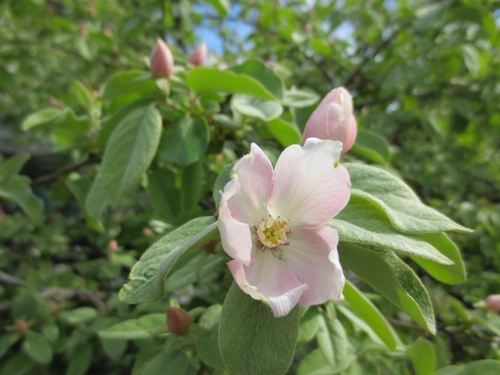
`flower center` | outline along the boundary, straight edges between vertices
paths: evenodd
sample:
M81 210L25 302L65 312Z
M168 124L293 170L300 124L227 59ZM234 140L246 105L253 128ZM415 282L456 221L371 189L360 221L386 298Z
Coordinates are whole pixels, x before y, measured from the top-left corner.
M269 215L268 219L263 219L259 226L254 227L256 230L259 241L263 244L263 250L266 248L271 248L271 249L279 247L281 245L288 245L289 243L287 237L287 235L291 232L288 226L288 220L280 218L279 215L275 220Z

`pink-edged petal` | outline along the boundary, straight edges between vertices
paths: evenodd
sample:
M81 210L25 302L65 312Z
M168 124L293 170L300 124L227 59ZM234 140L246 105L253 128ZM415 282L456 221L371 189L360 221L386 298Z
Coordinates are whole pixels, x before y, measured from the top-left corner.
M350 179L347 170L339 164L339 160L342 147L341 142L309 138L303 147L293 145L284 150L277 162L274 173L274 186L269 203L269 210L273 217L280 216L289 220L289 226L292 231L302 227L315 227L325 223L345 207L350 198Z
M352 146L354 144L357 134L357 123L355 118L352 114L349 119L348 126L348 132L347 139L344 145L342 152L343 153L347 152Z
M344 144L346 142L348 135L348 123L346 114L343 107L336 103L331 103L328 108L327 113L327 121L326 123L327 135L325 139L340 141Z
M226 198L232 196L240 189L238 181L231 181L226 185L224 194L222 196L219 209L218 226L221 238L223 248L230 257L237 260L245 265L249 265L252 259L252 249L253 247L251 235L251 230L248 224L237 221L233 218L227 203Z
M338 300L343 299L342 291L345 283L344 275L339 261L337 249L338 239L338 235L335 229L325 226L315 228L305 228L297 230L289 239L291 244L283 248L282 255L284 260L290 267L293 271L299 282L307 284L308 288L303 292L299 302L300 306L306 306L320 304L330 300Z
M235 260L228 263L228 267L241 290L253 298L269 304L275 316L279 317L287 315L294 307L298 302L303 292L307 289L306 285L299 282L290 268L281 260L274 255L271 250L267 249L257 255L254 263L247 267Z
M252 226L260 223L262 219L268 217L267 204L272 188L272 183L273 171L272 164L264 153L256 144L251 144L251 152L238 161L233 169L232 176L233 180L239 182L240 188L231 195L231 197L225 197L233 218L239 221L244 222ZM222 195L226 195L226 187Z

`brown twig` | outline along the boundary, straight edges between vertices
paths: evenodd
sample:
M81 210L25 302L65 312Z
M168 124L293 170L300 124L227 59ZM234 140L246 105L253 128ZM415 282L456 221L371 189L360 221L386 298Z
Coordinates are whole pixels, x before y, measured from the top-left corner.
M415 330L426 332L427 331L423 328L417 325L410 322L407 322L403 321L387 316L385 317L387 321L396 326L398 326Z
M94 155L90 155L89 158L82 162L72 165L71 165L53 173L43 176L34 180L30 184L31 187L36 186L44 184L51 182L55 180L61 176L65 175L74 171L76 171L88 165L96 163L100 159Z

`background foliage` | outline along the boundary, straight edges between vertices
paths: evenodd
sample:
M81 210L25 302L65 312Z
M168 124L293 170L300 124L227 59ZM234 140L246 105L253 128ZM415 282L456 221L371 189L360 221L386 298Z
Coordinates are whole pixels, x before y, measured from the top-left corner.
M58 373L87 374L157 374L168 365L179 373L220 373L222 359L211 351L218 338L212 334L231 280L226 273L219 245L209 242L205 252L192 252L173 267L164 287L168 295L161 301L128 306L117 298L119 289L127 282L130 269L150 245L191 218L213 215L217 204L213 186L220 171L247 151L251 142L258 142L273 161L284 146L300 142L300 133L320 97L341 84L352 92L360 131L355 147L344 158L347 163L357 158L400 174L425 203L475 231L471 234L449 234L462 251L468 275L466 283L444 286L403 255L428 289L436 315L436 336L431 335L349 271L348 303L322 306L320 316L309 311L302 316L296 352L289 373L310 374L346 373L351 374L430 374L449 365L471 364L445 370L460 374L496 372L494 359L499 359L500 319L480 305L486 295L499 292L500 210L500 104L497 3L492 1L319 1L315 2L217 1L202 2L142 0L128 1L0 0L0 266L0 374ZM175 298L198 323L196 349L185 353L173 344L160 362L154 362L159 342L164 342L164 309ZM175 80L156 82L147 76L148 56L158 36L166 36L177 65ZM188 64L189 53L210 32L219 34L221 46L211 53L205 70L193 70ZM375 305L392 325L368 324L360 312ZM213 81L234 95L202 94ZM154 145L159 154L133 154L136 145ZM123 179L124 160L135 160L130 176ZM273 70L285 83L263 78ZM200 365L192 360L194 351L201 360ZM122 321L127 327L110 329ZM187 88L200 95L195 100ZM360 209L367 203L358 197ZM326 353L328 345L339 349ZM103 169L117 174L98 174Z

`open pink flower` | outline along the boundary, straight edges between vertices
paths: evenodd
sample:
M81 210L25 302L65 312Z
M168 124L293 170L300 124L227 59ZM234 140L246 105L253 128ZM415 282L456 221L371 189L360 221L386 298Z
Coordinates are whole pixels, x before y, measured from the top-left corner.
M341 142L308 138L303 146L293 145L284 150L277 162L274 170L268 158L256 144L252 144L250 153L242 158L233 169L232 180L226 184L221 198L218 225L224 250L234 259L227 264L238 286L253 298L268 303L277 317L287 315L295 305L305 306L323 303L328 300L337 300L342 298L344 279L337 252L338 234L324 224L345 207L350 197L350 180L347 170L338 163L342 147Z
M330 93L328 93L312 114L307 123L304 131L303 140L312 137L323 139L337 140L343 143L343 153L347 152L353 145L357 134L357 125L356 120L353 114L353 107L352 98L348 91L342 87L333 89Z

